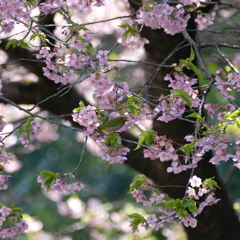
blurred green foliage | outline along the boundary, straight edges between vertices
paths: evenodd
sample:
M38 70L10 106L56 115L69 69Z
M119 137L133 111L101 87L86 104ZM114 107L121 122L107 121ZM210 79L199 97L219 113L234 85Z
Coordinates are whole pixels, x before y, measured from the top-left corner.
M51 200L42 193L40 185L37 181L37 175L42 171L47 171L58 172L62 174L72 172L78 164L83 148L83 143L76 142L75 133L65 129L59 128L58 131L60 138L56 141L50 143L38 142L35 143L36 150L31 152L25 149L20 143L8 150L14 152L18 159L23 163L23 167L19 170L10 174L13 176L8 180L9 189L5 191L0 191L1 199L4 204L12 204L23 207L25 213L44 224L43 229L35 233L29 233L16 237L17 240L58 239L64 239L63 236L70 236L65 240L74 239L81 239L86 240L97 239L93 233L102 235L99 239L108 239L117 240L124 236L126 240L133 240L147 239L151 240L160 239L165 239L160 231L156 233L146 233L143 238L141 235L132 236L131 232L127 234L117 228L107 228L108 223L114 224L110 217L112 212L117 213L121 215L120 221L125 218L128 220L126 209L132 208L136 205L135 201L130 194L127 194L131 182L137 173L124 164L120 165L116 164L112 165L96 156L92 155L89 151L85 150L83 161L75 175L77 181L82 181L85 185L85 189L70 196L65 196L57 202ZM67 214L63 217L58 211L58 203L67 203L69 199L75 198L82 203L84 214L76 219ZM94 216L91 212L91 206L87 202L94 198L99 200L99 208L105 209L100 214L110 214L105 220L106 228L92 225L90 221L94 221ZM74 181L74 179L69 179L69 181ZM126 205L129 201L130 205Z

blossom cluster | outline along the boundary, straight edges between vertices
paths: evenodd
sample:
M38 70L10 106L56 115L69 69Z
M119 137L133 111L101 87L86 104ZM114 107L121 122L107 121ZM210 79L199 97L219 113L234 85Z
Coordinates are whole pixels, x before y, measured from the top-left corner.
M50 184L50 188L49 189L44 185L45 181L45 179L38 176L37 182L41 183L41 188L45 189L47 191L57 191L65 195L69 195L70 194L75 193L75 191L79 191L83 189L84 188L84 184L80 182L76 182L69 184L68 185L66 181L63 181L59 179L57 179Z
M47 0L41 3L40 4L40 8L41 12L46 13L53 13L59 10L62 6L66 4L64 0Z
M144 9L140 9L137 13L137 20L136 20L139 24L143 24L150 27L154 29L159 29L163 28L166 33L171 35L175 35L177 33L181 32L183 28L186 28L188 21L190 18L190 14L185 15L184 16L185 12L183 7L178 8L178 9L164 2L159 4L155 5L151 11L145 11Z
M3 139L4 138L0 137L0 142L1 140L0 147L0 172L2 169L2 165L7 164L9 164L9 160L12 160L13 159L13 155L10 154L5 151L5 145L2 143ZM4 117L0 115L0 133L2 132L6 124L5 123L3 120ZM5 187L2 186L3 183L1 178L0 185L2 189L6 189L6 186L4 185Z
M61 55L61 51L60 51L56 48L53 49L53 52L50 52L50 48L48 47L44 47L40 50L39 54L36 54L36 59L45 58L46 67L43 67L44 76L53 81L57 84L57 83L61 83L65 85L72 82L73 79L75 75L74 76L75 70L74 72L73 68L79 68L83 66L89 59L89 58L88 54L84 53L77 56L75 53L68 55L66 55L64 59L63 59ZM83 43L82 41L78 40L72 40L72 44L69 45L77 47L80 49L79 44L80 46L79 42ZM85 43L84 41L84 46L81 47L82 50L86 50L85 47Z
M99 61L99 65L102 72L106 72L106 71L110 70L109 64L108 61L108 57L109 51L107 51L99 50L97 55L96 56L96 57Z
M28 21L30 17L28 16L30 15L29 6L27 6L27 4L26 0L1 0L0 11L0 19L1 25L0 23L2 33L8 33L12 31L14 27L15 21L21 20Z
M180 4L175 7L171 6L166 2L152 6L148 6L147 10L143 9L138 10L137 15L137 22L146 26L148 26L154 29L159 29L163 28L167 34L174 35L182 31L187 25L190 18L190 14L187 15L188 11L192 11L191 8L185 8L189 10L185 12L184 5ZM198 25L199 30L202 30L213 24L213 21L215 17L215 11L210 14L204 14L199 10L195 21ZM184 4L191 4L193 3L200 7L200 0L180 0Z
M123 24L119 26L122 27L125 32L124 33L122 37L118 38L118 42L124 46L130 48L135 49L143 47L144 45L149 43L149 41L145 38L141 38L138 31L138 27L136 23L132 20L128 20L130 21L123 23Z
M177 219L181 222L187 227L189 226L193 228L197 226L196 216L201 213L206 206L210 206L217 203L221 199L216 199L214 196L215 186L218 186L215 182L210 179L206 179L204 182L199 178L195 175L189 179L190 186L186 191L186 195L185 200L176 199L174 200L169 198L167 194L157 194L150 181L147 178L138 189L132 189L131 193L138 203L143 203L144 206L157 206L159 211L160 215L152 214L147 217L145 223L147 229L152 230L157 230L163 226L165 222L170 222L175 223ZM146 189L153 192L148 199L144 193ZM179 205L182 205L181 209L186 209L182 212L177 209ZM188 204L192 205L194 208L186 210ZM196 206L196 202L192 198L198 200L198 207ZM195 189L198 189L198 193L197 195ZM172 207L168 207L170 202ZM205 195L204 199L201 198ZM187 203L186 206L183 204Z
M33 140L43 129L39 121L35 119L36 120L34 120L30 118L30 125L28 120L22 130L21 137L19 139L20 141L24 146L25 147L31 150L34 150L34 146L30 143L30 140Z
M233 111L237 108L232 104L228 104L224 107L217 104L214 104L206 103L205 102L204 107L207 111L208 112L208 116L209 116L213 119L214 114L219 110L220 110L222 111L218 113L217 119L220 121L224 120L223 119L223 113L225 112L229 113L233 113Z
M99 154L102 159L108 161L110 165L111 164L122 164L128 158L126 157L127 153L131 150L128 148L123 146L121 142L121 138L118 133L110 133L110 134L103 136L94 135L93 137L98 145L99 145Z
M96 124L99 122L98 117L96 113L96 107L92 106L89 105L89 106L81 108L80 112L79 109L74 109L73 120L74 121L78 123L80 125L86 127L85 131L85 135L89 135L93 133L96 128L97 130L98 125Z
M12 211L14 210L10 208L5 206L2 206L0 209L0 227L1 225L0 234L0 238L2 239L9 238L14 239L16 235L18 235L22 233L26 230L28 229L28 224L23 220L21 218L18 214L17 211Z
M0 190L6 190L8 187L8 185L4 182L7 181L9 177L12 177L9 175L0 175Z
M210 13L212 14L204 14L202 13L198 14L195 20L195 21L198 25L198 29L201 30L205 29L209 26L213 24L213 21L215 17L216 13L214 12Z
M175 148L171 139L167 139L166 136L155 136L152 141L152 145L150 147L143 150L144 156L145 158L149 158L153 160L158 159L162 162L169 161L171 162L171 165L167 168L167 172L169 173L174 172L172 173L178 174L183 171L185 171L189 169L194 168L197 166L195 163L188 161L188 156L185 156L185 162L180 161L178 153L179 149L175 149Z
M235 99L233 95L232 96L232 91L235 90L238 92L240 91L240 73L236 74L230 73L225 76L223 69L220 69L216 71L215 83L214 83L217 88L226 99L233 100Z
M198 209L198 213L200 214L206 206L210 206L217 203L221 199L216 199L214 191L215 191L215 189L214 187L208 188L204 182L202 182L201 178L199 178L195 175L191 178L190 178L189 182L191 186L190 188L189 186L186 192L189 197L193 197L196 200L198 200L205 195L206 196L205 200L200 203ZM195 216L198 214L194 213L193 212L193 216ZM197 190L197 194L196 192Z
M177 118L177 117L181 117L182 115L185 111L188 104L187 103L181 96L181 92L176 91L172 91L172 92L169 97L163 96L161 96L159 102L158 106L154 110L155 115L157 115L162 112L161 116L156 120L158 120L166 122L166 123ZM191 87L197 83L197 79L195 78L189 78L189 77L185 75L181 75L175 71L172 75L168 74L164 77L165 82L166 81L170 81L170 83L168 87L173 89L174 90L179 90L183 91L187 93L190 99L191 103L191 107L196 108L200 106L201 101L198 96L199 92L197 89L194 89Z

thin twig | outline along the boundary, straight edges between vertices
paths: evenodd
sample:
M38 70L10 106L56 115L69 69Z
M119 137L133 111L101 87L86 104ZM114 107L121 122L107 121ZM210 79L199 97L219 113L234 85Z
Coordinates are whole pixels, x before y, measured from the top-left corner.
M76 167L72 173L75 174L75 173L78 169L82 162L84 153L85 151L88 138L88 136L86 136L85 139L82 151L80 159Z
M66 128L70 129L74 131L78 131L83 132L83 129L72 127L61 123L56 121L54 121L49 118L43 117L39 115L35 114L34 114L28 110L22 107L10 100L2 96L0 96L0 99L14 106L19 109L19 110L24 112L31 116L32 117L34 117L42 119L54 124L56 124L65 128Z

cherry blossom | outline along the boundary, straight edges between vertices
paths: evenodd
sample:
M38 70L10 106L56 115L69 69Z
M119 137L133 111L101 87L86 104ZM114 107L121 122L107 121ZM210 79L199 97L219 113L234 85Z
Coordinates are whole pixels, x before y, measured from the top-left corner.
M189 181L192 187L198 187L202 184L202 180L195 175L189 180Z

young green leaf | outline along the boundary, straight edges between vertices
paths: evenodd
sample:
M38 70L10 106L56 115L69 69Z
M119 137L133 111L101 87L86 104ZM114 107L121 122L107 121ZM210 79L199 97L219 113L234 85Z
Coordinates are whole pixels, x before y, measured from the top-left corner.
M51 177L55 177L55 173L51 172L42 171L39 175L41 178Z
M195 112L192 113L186 116L186 118L189 117L196 118L197 120L197 122L202 122L203 118L202 117L199 113Z
M138 141L139 144L144 144L149 146L152 145L153 139L155 138L156 134L154 130L150 130L148 131L144 131L142 132ZM142 145L137 145L137 147L133 150L138 150L141 146Z
M175 94L181 97L187 104L191 109L192 104L191 99L191 98L186 92L180 89L176 90L172 90L171 93L174 94Z
M50 189L51 185L52 182L56 181L56 177L54 176L55 177L52 176L47 178L46 178L44 182L44 186L47 188L48 191Z
M137 213L134 213L127 216L131 219L131 223L130 226L132 227L133 233L137 230L138 226L142 223L146 223L146 220L141 215Z

